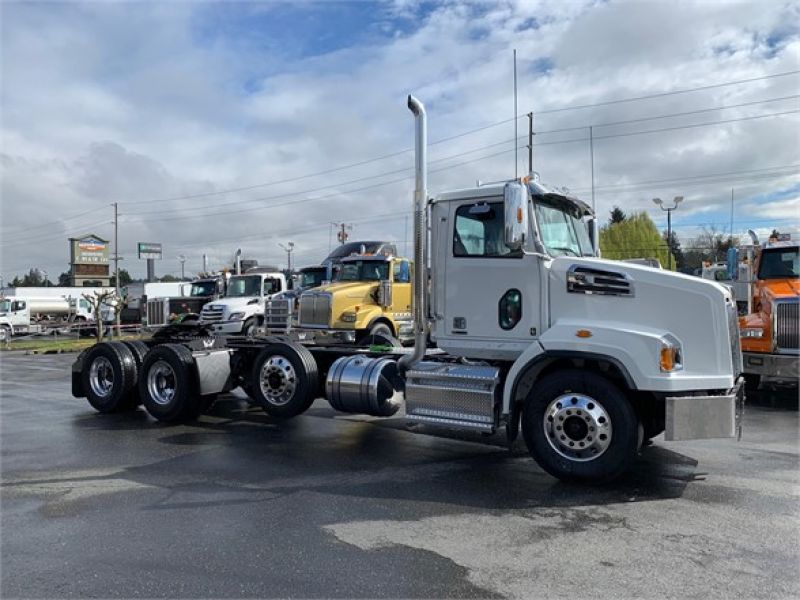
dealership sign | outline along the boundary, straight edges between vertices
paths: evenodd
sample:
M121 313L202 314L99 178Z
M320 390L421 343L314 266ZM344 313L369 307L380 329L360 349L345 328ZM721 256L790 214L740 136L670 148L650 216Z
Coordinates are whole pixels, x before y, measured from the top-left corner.
M159 260L162 259L162 245L159 243L140 242L137 244L138 248L138 255L139 259L155 259Z
M71 260L72 264L96 264L107 265L109 261L109 245L107 241L93 235L88 235L81 238L71 238Z

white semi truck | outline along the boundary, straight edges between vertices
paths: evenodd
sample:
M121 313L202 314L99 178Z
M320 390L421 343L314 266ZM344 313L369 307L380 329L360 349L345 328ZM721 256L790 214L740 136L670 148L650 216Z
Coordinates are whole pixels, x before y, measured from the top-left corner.
M577 198L529 179L448 192L430 198L427 191L426 122L424 106L411 96L407 101L416 118L416 184L414 207L413 319L415 343L414 348L333 346L305 346L279 337L227 337L224 347L202 326L163 336L135 352L120 343L99 344L81 354L73 365L73 393L103 413L129 408L141 401L152 416L164 422L180 422L202 413L217 394L241 385L273 419L287 419L301 414L322 394L336 411L387 417L404 408L405 418L423 432L439 427L485 432L503 431L511 442L521 429L530 454L544 470L564 480L592 483L614 479L628 468L645 440L663 432L666 440L732 437L744 392L735 305L729 291L713 282L638 265L597 259L597 228L592 210ZM312 309L322 318L334 308L324 294L317 294ZM429 336L438 348L426 347Z
M244 334L250 336L254 335L257 329L264 321L265 302L287 289L286 275L276 270L256 267L247 270L244 274L232 276L228 281L225 297L204 305L201 312L201 323L211 325L214 332L222 334Z

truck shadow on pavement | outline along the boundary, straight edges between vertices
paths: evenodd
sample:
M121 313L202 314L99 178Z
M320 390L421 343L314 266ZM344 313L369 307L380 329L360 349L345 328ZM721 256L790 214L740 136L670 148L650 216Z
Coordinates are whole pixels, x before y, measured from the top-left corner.
M277 421L238 398L228 397L215 405L211 413L188 425L168 426L154 422L143 410L119 415L88 414L75 419L74 425L82 429L105 430L152 431L142 442L180 446L185 452L144 465L127 467L121 475L142 484L164 488L171 499L177 490L190 491L191 502L203 505L261 502L304 492L437 505L450 513L455 506L465 509L520 509L534 507L563 507L663 500L682 496L690 482L702 481L704 474L696 471L697 461L659 446L645 447L626 476L606 486L573 485L558 481L539 468L519 441L509 450L502 435L489 438L460 434L410 435L403 419L376 420L337 413L318 402L303 416L287 422ZM151 508L177 508L170 500L166 500ZM157 456L157 444L151 453Z

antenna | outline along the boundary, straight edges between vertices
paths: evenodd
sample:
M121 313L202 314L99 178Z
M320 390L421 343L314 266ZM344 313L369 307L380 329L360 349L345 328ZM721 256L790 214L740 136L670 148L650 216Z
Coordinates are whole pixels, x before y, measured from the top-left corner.
M513 69L514 91L514 139L515 149L514 148L515 155L514 174L515 180L518 176L518 123L517 90L517 50L513 49Z

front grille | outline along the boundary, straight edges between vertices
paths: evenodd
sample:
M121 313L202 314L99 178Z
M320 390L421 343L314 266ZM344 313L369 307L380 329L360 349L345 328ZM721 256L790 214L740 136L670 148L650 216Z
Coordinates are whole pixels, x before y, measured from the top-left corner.
M299 320L299 326L304 327L308 326L315 327L325 327L329 326L331 313L331 296L327 293L306 292L302 294L300 299Z
M796 301L779 301L774 304L775 314L775 318L774 335L776 350L781 351L796 351L800 350L800 304Z
M149 326L157 326L166 325L169 320L169 312L168 299L158 298L160 299L148 299L146 304L147 320Z
M567 292L574 293L625 296L633 296L634 292L632 282L627 274L611 271L575 265L569 269L567 276Z
M288 299L281 299L279 300L267 300L265 310L265 327L269 330L275 330L288 331L290 327L291 311L294 300Z
M743 365L740 340L740 332L738 322L738 312L735 302L731 302L727 307L727 315L732 361L735 378L739 376L743 370Z
M213 309L205 307L201 314L201 321L210 323L219 322L223 320L224 310L223 308L217 309Z

